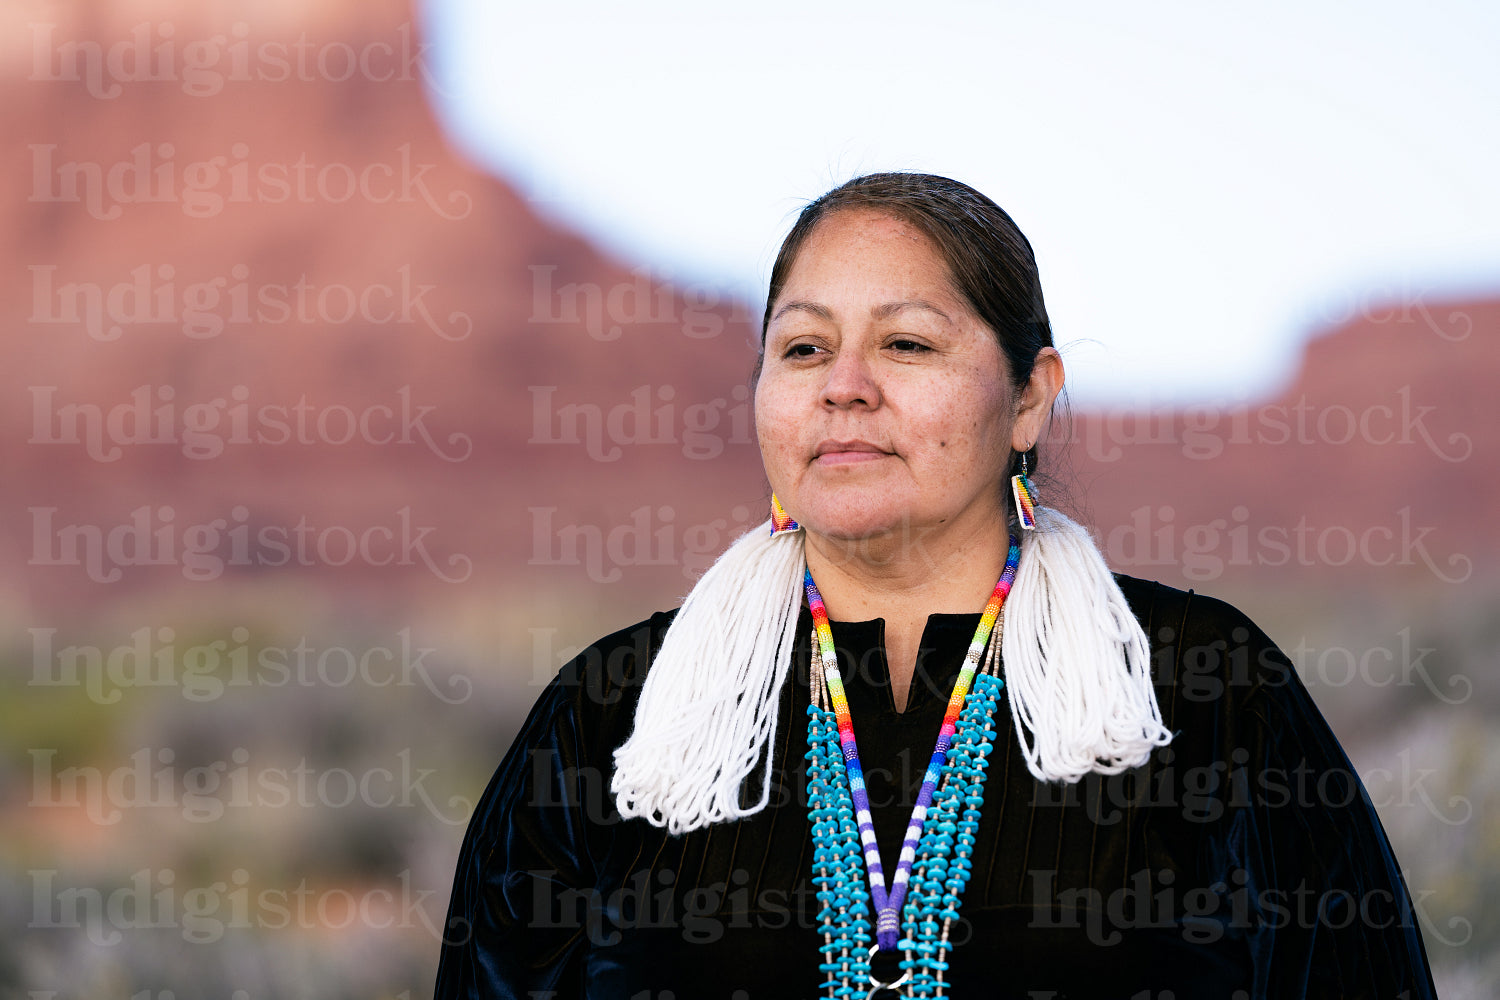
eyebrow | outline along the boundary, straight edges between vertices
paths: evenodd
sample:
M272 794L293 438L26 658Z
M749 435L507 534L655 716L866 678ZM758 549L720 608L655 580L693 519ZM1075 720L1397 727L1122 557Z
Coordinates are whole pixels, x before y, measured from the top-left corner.
M884 303L871 308L871 318L878 321L887 319L907 309L922 309L935 313L949 323L953 322L943 311L928 301L921 299ZM793 310L804 311L830 322L834 319L832 312L829 308L819 303L802 300L794 300L783 305L772 318L772 323L781 318L783 314Z

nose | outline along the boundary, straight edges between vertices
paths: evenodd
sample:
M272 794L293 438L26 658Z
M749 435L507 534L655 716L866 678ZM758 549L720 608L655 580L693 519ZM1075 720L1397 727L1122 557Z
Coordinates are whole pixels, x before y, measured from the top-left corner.
M825 405L843 409L862 405L868 408L878 407L881 403L881 395L878 383L870 364L860 353L852 351L840 351L830 366L824 388Z

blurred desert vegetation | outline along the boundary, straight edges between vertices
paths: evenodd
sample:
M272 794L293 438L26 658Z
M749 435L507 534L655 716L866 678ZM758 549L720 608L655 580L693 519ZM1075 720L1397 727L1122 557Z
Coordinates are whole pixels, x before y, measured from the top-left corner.
M416 17L399 2L265 7L166 4L19 4L5 11L3 245L13 280L4 286L0 680L0 996L417 997L429 994L456 853L470 809L541 687L578 646L678 601L693 576L739 530L762 519L767 497L747 419L757 308L702 289L663 286L645 262L612 260L446 149L417 75L319 72L318 54L400 51L420 37ZM1445 997L1483 997L1500 975L1500 581L1494 556L1499 300L1390 302L1315 332L1296 377L1274 397L1244 405L1149 413L1091 410L1083 398L1057 427L1039 486L1095 525L1116 569L1234 601L1287 650L1365 778L1406 872ZM144 558L123 542L95 567L65 558L62 527L105 535L137 519L198 557ZM240 441L233 414L302 406L314 427L308 442ZM407 406L426 414L405 440L342 439L341 413ZM192 403L206 403L197 437L133 445L131 420L162 407L185 424ZM340 540L408 525L421 542L404 561L339 548ZM61 431L59 406L94 406L120 452ZM312 542L304 560L242 549L246 538L294 538L301 524ZM343 310L365 291L405 283L417 305ZM180 65L192 43L220 60L190 86ZM130 69L159 48L178 54L175 72ZM274 79L303 40L314 71ZM344 176L400 182L345 196Z

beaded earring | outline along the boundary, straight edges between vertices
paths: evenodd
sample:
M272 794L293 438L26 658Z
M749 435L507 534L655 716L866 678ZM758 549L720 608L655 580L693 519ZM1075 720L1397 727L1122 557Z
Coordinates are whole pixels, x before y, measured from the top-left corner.
M1034 487L1028 477L1026 451L1022 451L1020 455L1021 465L1021 472L1011 478L1016 510L1021 528L1028 530L1035 530L1036 526L1035 508L1036 502Z
M771 534L774 535L782 532L798 530L800 526L784 509L774 492L771 499Z

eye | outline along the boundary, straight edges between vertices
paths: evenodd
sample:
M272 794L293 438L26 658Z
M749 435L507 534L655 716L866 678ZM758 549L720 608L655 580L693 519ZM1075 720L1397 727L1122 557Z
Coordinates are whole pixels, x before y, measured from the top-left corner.
M889 347L899 353L915 354L929 351L931 348L915 340L907 338L897 338L890 342Z
M804 342L795 344L789 347L784 356L788 358L807 358L815 356L820 349L817 345Z

